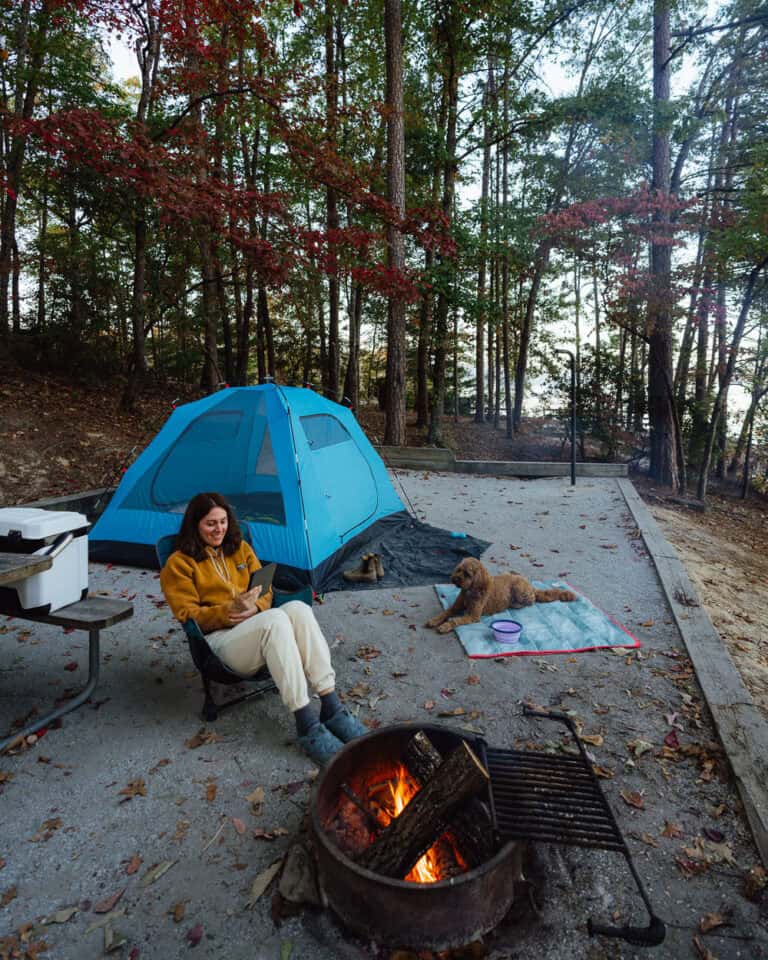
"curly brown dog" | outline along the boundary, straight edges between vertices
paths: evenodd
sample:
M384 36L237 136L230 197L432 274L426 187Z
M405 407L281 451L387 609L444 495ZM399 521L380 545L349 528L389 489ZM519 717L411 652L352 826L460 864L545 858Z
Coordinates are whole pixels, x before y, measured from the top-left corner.
M458 626L479 621L482 615L498 613L509 608L522 608L538 602L573 601L578 598L570 591L559 589L537 589L520 574L508 573L492 576L480 561L470 557L463 560L456 566L450 577L452 583L460 588L459 594L451 607L428 620L425 626L437 628L438 633L446 633Z

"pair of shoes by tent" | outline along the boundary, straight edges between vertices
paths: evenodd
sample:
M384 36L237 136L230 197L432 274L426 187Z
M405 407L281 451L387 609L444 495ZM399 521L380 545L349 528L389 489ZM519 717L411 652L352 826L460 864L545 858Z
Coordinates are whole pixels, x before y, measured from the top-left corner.
M363 555L360 563L357 568L344 571L343 576L344 580L355 583L362 583L367 582L374 583L385 575L380 554L370 552Z

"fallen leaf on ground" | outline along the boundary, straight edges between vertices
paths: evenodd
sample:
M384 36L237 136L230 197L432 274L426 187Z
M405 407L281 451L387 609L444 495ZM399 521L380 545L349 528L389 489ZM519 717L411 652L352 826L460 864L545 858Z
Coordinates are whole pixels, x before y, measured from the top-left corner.
M202 727L189 739L185 741L185 745L190 749L194 749L207 744L211 744L217 742L222 738L214 731L210 731Z
M460 716L465 714L466 712L464 708L458 707L451 710L443 711L438 712L437 716L442 717L447 717Z
M141 857L137 854L134 854L126 864L125 873L128 875L132 875L136 873L140 867L143 861Z
M14 885L5 890L0 899L0 908L4 907L14 899L17 897L17 887Z
M607 779L612 779L615 775L614 771L609 768L601 766L597 764L593 764L593 771L597 777Z
M112 911L123 895L126 888L122 888L112 895L100 901L93 906L93 912L99 914L107 913Z
M49 840L55 831L61 827L63 822L62 819L57 817L48 819L43 822L37 832L30 838L32 842L45 842Z
M640 739L628 741L626 745L634 757L638 758L644 755L644 754L653 750L653 744Z
M480 679L478 675L473 674L468 676L467 681L467 685L476 685L480 683Z
M677 824L665 821L665 825L661 835L669 838L678 839L683 837L684 833L681 826Z
M700 874L708 870L708 864L687 859L683 857L675 857L675 863L686 878Z
M637 791L631 791L621 790L620 795L626 804L639 809L645 809L644 799L641 793Z
M717 957L707 948L704 945L701 941L698 936L693 936L693 945L700 960L717 960Z
M430 711L434 709L435 705L435 701L433 700L426 700L423 705L425 710Z
M278 827L273 830L269 831L262 828L256 828L253 832L254 839L257 839L271 841L280 836L287 836L289 831L282 827Z
M50 915L45 917L40 921L42 925L58 924L62 924L67 922L79 912L79 906L78 905L62 908Z
M233 816L232 823L234 828L239 835L243 835L246 831L246 826L244 822L239 818Z
M252 883L248 900L246 903L246 909L252 909L267 889L277 874L283 862L282 857L256 876Z
M727 924L728 920L719 913L709 913L700 918L698 926L701 933L706 934L708 931Z
M259 816L262 812L265 799L265 792L262 787L258 787L247 796L246 799L251 805L251 811L254 816Z
M356 652L357 657L364 660L371 660L376 658L382 654L380 650L370 645L361 645Z
M749 869L744 878L744 884L743 891L746 898L752 901L756 902L760 900L763 892L768 885L768 875L762 866L757 865Z
M177 861L161 861L161 862L152 866L147 872L142 879L142 886L147 886L155 882L176 864Z
M675 750L679 749L680 745L676 730L672 729L664 738L664 744L671 749Z
M583 734L579 736L581 741L594 746L598 747L603 745L604 741L603 736L598 734L590 735Z
M87 927L84 934L87 935L98 929L102 928L116 919L125 915L127 909L123 908L120 908L102 916Z
M684 847L683 851L690 859L707 863L727 863L731 865L736 865L732 849L729 843L713 843L697 835L691 846Z
M170 913L173 915L174 922L179 923L184 918L185 914L185 902L179 902L172 906Z
M198 923L189 930L185 936L191 947L197 946L202 938L204 933L204 929L202 924Z
M217 791L217 787L216 783L208 783L206 787L206 794L205 794L207 802L213 802L215 799Z
M123 935L112 929L111 925L105 925L104 930L104 953L113 953L125 946L127 942L127 938Z
M122 803L126 802L137 796L146 796L146 788L145 781L141 778L136 778L136 779L129 781L127 785L119 791L119 795L125 798L119 802Z

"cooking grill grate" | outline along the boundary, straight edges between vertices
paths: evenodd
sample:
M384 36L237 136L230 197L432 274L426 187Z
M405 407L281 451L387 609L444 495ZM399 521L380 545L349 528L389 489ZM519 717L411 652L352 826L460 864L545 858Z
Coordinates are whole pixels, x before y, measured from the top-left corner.
M491 799L494 822L501 840L531 840L606 849L626 853L626 845L591 770L585 767L582 757L568 757L490 748L486 748L486 762L492 785Z
M571 718L559 712L534 711L524 706L524 716L560 721L568 728L574 739L579 754L557 755L493 748L481 740L475 742L489 773L489 797L493 826L499 840L527 840L602 849L623 853L649 915L649 925L644 928L626 925L622 927L599 925L588 920L588 933L620 938L639 946L655 946L664 941L665 925L655 914L622 835Z

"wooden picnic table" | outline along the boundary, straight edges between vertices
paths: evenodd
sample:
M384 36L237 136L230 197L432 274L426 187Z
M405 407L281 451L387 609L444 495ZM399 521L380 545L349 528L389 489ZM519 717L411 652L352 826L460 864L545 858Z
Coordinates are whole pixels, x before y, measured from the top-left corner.
M10 745L48 725L58 718L82 705L90 696L98 682L99 670L100 630L131 617L133 613L133 605L128 601L103 597L89 597L45 615L22 612L12 613L13 617L70 629L87 630L89 634L89 673L87 681L80 693L56 707L23 728L0 740L0 753Z
M32 554L23 554L0 552L0 585L3 585L25 579L50 568L53 561L49 556L43 556Z

